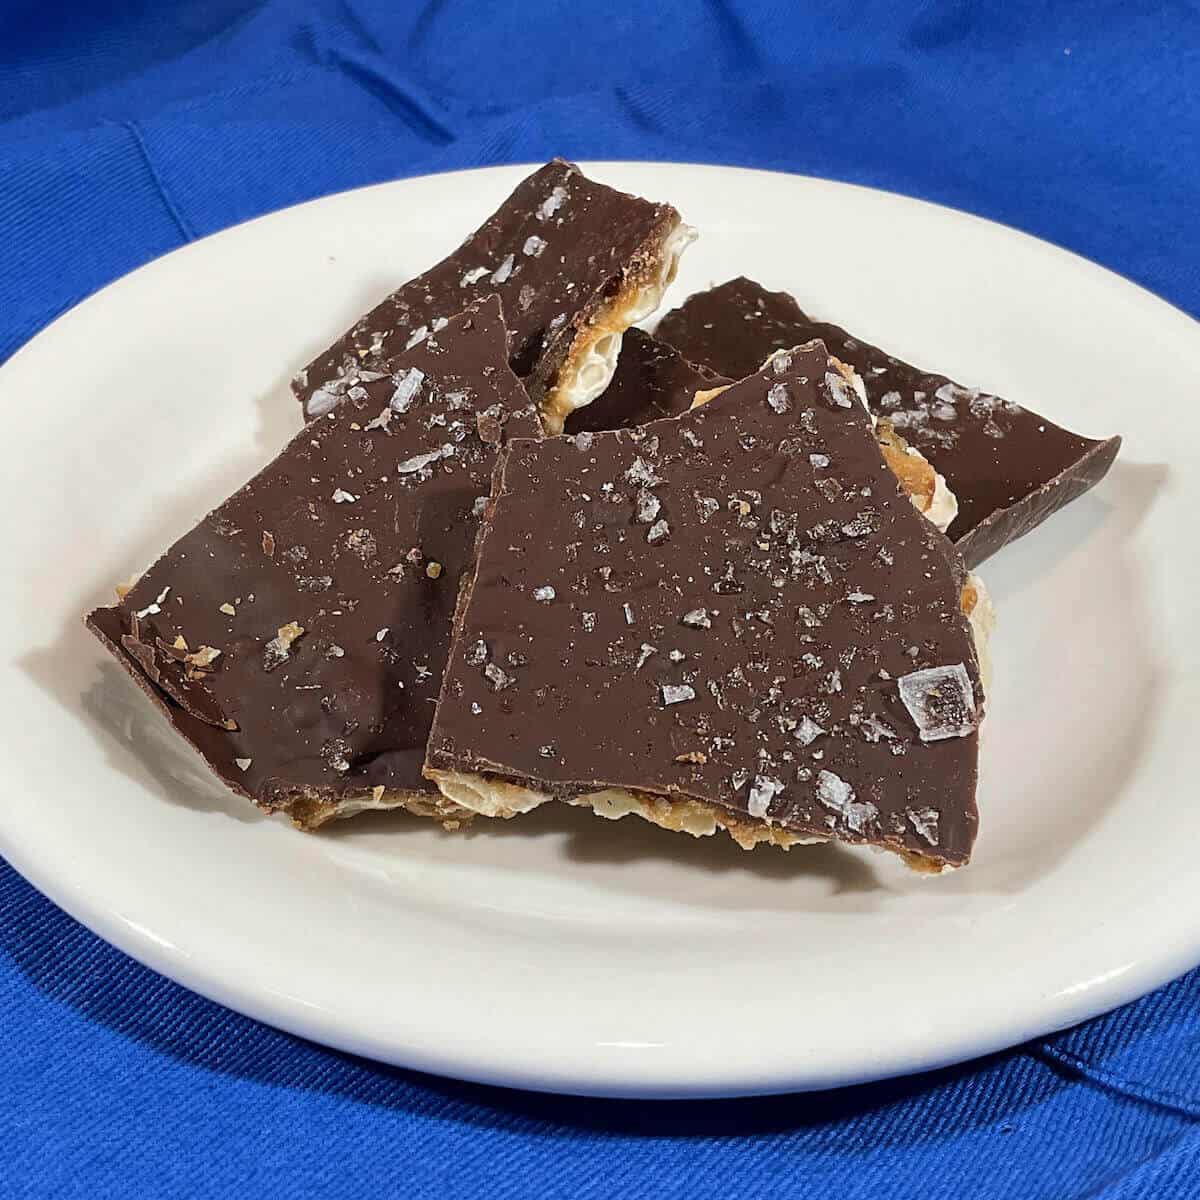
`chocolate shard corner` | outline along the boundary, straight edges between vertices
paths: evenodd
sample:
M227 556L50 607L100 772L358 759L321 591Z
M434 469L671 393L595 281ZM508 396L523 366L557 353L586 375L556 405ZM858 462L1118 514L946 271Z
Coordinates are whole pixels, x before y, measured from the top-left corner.
M643 200L587 179L575 165L556 158L523 180L499 208L447 258L393 292L296 376L292 386L310 418L329 412L349 390L378 372L391 373L393 360L427 339L437 343L448 319L478 299L498 294L507 318L509 365L524 381L550 432L559 432L566 417L601 393L610 379L624 329L653 312L674 276L679 256L694 236L673 207Z
M305 827L371 807L398 807L452 821L464 814L442 799L421 773L426 741L447 652L459 581L473 563L474 542L498 452L509 437L540 437L538 415L508 364L508 336L496 297L450 319L437 337L413 345L391 367L350 387L335 409L308 424L272 463L171 547L115 606L91 612L87 624L225 784L270 811L282 809Z
M1097 440L1075 434L1012 401L958 383L945 376L910 365L835 325L809 317L789 294L769 291L744 276L692 296L661 319L655 334L693 361L736 378L754 371L773 351L815 338L823 339L831 354L852 366L864 381L871 410L889 423L943 475L958 501L958 515L947 532L973 567L1097 484L1110 468L1122 444L1119 437Z

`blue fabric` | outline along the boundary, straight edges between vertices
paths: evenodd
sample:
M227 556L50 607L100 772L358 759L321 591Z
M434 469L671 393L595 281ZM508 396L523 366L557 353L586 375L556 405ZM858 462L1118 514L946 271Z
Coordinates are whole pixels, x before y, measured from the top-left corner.
M966 208L1061 243L1142 283L1194 314L1200 312L1200 14L1194 1L1047 0L813 3L658 0L652 5L356 0L94 0L86 5L0 0L0 360L88 293L158 254L238 220L327 192L423 171L550 156L690 159L774 167L870 184ZM0 1184L5 1196L573 1197L981 1197L1190 1197L1200 1192L1200 972L1079 1029L950 1071L814 1097L659 1105L546 1098L462 1085L378 1067L299 1042L193 997L97 941L0 864Z

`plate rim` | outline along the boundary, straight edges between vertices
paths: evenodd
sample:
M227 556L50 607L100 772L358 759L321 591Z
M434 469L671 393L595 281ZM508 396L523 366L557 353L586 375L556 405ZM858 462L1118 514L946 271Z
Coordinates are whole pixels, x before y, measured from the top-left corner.
M0 854L42 894L98 936L151 969L210 1000L299 1037L396 1066L474 1082L588 1096L678 1098L773 1094L829 1088L936 1069L1000 1050L1067 1027L1125 1004L1168 982L1200 962L1200 929L1191 942L1130 965L1114 977L1081 984L1076 998L1060 1004L1054 1025L1020 1014L1003 1027L991 1026L984 1037L965 1034L931 1055L926 1045L881 1056L875 1049L870 1060L796 1078L750 1079L742 1071L732 1078L708 1062L687 1081L668 1086L653 1078L632 1079L626 1062L609 1072L610 1059L590 1059L586 1074L575 1064L537 1067L515 1064L511 1052L484 1061L414 1044L400 1048L339 1027L332 1013L316 1014L298 998L268 995L236 980L223 980L102 904L98 898L55 869L49 847L22 843L19 826L10 829L0 808ZM1191 337L1200 333L1197 319L1134 281L1057 244L966 211L879 188L766 169L693 162L603 160L580 163L588 172L651 167L665 171L682 168L776 177L825 189L850 189L1002 231L1062 260L1074 270L1086 269L1106 286L1135 291L1140 302L1152 301L1161 320L1182 318ZM0 389L15 362L22 362L44 338L61 336L85 309L102 306L116 289L137 285L168 259L176 259L217 239L228 238L285 214L318 206L332 199L434 179L507 173L516 178L538 164L518 163L418 175L336 192L264 214L187 243L132 270L67 309L0 365Z

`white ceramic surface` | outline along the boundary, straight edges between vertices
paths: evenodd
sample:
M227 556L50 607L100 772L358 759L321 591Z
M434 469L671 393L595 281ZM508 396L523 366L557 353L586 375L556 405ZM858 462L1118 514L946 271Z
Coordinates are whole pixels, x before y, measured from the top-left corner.
M701 232L668 302L740 272L794 292L804 304L913 359L1019 400L1085 433L1126 433L1126 448L1106 483L984 568L999 611L976 861L948 878L921 879L886 857L826 847L745 854L728 841L693 841L630 819L612 825L560 806L458 837L405 817L373 815L309 837L225 794L82 628L79 618L262 464L300 422L286 377L380 295L446 253L525 173L519 167L413 180L330 197L221 233L148 265L68 313L0 369L9 480L0 537L0 851L39 888L105 938L156 969L233 1008L327 1044L434 1072L520 1086L602 1094L698 1095L825 1087L958 1061L1076 1021L1130 999L1200 961L1200 811L1188 752L1200 721L1200 655L1196 633L1200 464L1194 426L1200 326L1117 276L1050 246L963 214L868 190L782 175L696 166L600 164L597 178L676 205Z

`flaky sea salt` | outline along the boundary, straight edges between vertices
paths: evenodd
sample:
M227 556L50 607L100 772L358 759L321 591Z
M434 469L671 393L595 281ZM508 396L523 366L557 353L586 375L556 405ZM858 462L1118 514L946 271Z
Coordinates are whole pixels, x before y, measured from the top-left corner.
M264 648L263 663L264 670L270 672L287 661L294 642L304 635L305 629L295 622L290 622L277 629L276 637L267 642Z
M659 498L645 488L637 492L636 503L636 519L640 522L650 524L658 516L661 506Z
M652 467L639 455L624 473L624 477L629 483L643 487L649 488L661 482L660 478L656 475Z
M661 691L663 703L668 706L693 700L695 696L694 690L690 685L684 684L682 685L661 685Z
M503 259L501 263L492 274L491 278L491 282L498 285L506 282L512 274L515 260L514 255L510 253Z
M896 739L897 735L893 729L874 714L870 714L861 721L859 728L865 740L871 743L876 743L882 740L892 741Z
M978 727L973 686L963 663L920 670L900 677L897 682L900 697L918 730L920 740L927 742L970 735Z
M935 399L946 404L953 405L959 402L970 402L980 395L978 389L965 387L951 382L947 382L939 387L934 394Z
M495 663L488 663L484 669L484 674L492 686L493 691L499 691L510 685L513 678Z
M938 845L939 835L939 812L935 809L926 807L920 809L906 808L906 814L916 833L933 846Z
M825 806L841 816L848 828L855 832L862 832L867 822L877 817L878 811L875 805L869 802L858 802L852 787L836 773L823 769L819 772L816 788L817 799Z
M760 819L765 818L770 804L774 797L783 790L784 786L780 780L763 775L759 775L754 778L750 788L747 808L751 816Z
M828 371L825 376L826 385L835 404L844 408L852 408L854 402L851 387L841 375L833 371Z
M392 396L389 401L389 408L396 413L404 413L410 406L420 389L425 377L422 371L415 367L408 370L404 375L394 379L396 386Z
M824 729L808 715L804 715L797 724L793 737L804 746L808 746L818 737L825 733Z
M414 456L397 464L397 471L401 474L409 474L417 472L444 458L452 456L454 452L454 447L448 444L435 450Z
M540 220L547 220L559 210L567 199L567 190L560 186L555 186L549 196L541 203L536 211L536 217Z
M335 392L327 388L323 387L314 390L308 399L306 406L307 414L311 417L323 416L331 412L338 402L339 397Z

